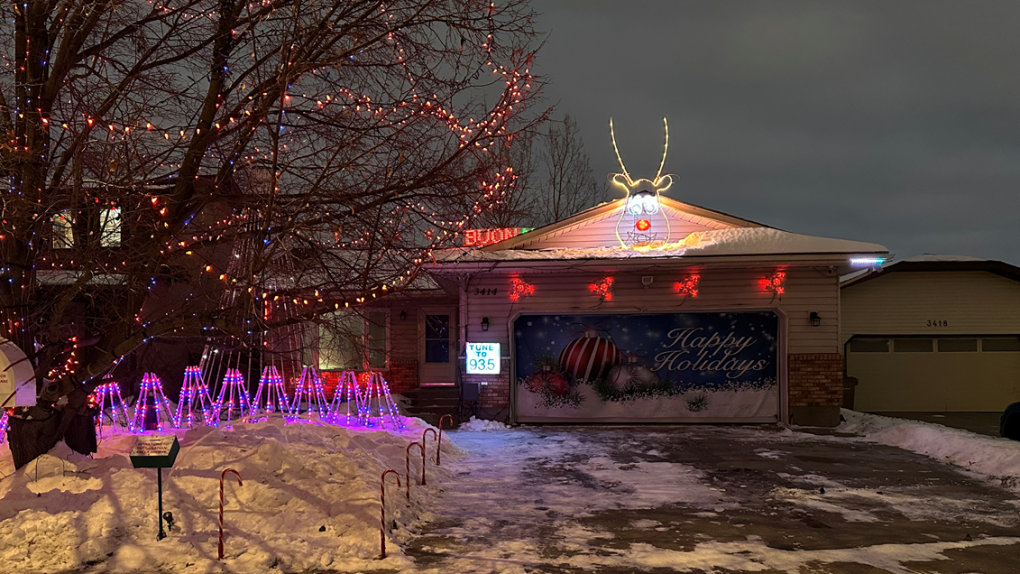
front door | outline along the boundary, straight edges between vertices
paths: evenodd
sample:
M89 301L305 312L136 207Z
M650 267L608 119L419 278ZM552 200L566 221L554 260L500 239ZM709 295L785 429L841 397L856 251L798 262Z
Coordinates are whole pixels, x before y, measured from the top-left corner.
M419 345L420 385L428 386L455 385L456 354L458 349L456 337L456 307L427 307L421 309L419 316Z

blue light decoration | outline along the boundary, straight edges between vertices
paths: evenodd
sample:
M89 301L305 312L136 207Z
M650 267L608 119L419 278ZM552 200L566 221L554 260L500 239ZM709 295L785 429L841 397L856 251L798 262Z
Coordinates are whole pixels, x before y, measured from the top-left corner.
M250 415L251 411L251 405L249 401L244 377L238 369L227 369L213 410L212 417L206 422L212 426L218 426L220 422L225 422L225 426L230 426L235 419L241 419ZM224 421L224 408L226 417Z
M351 427L352 415L352 402L354 407L354 419L356 424L359 420L359 414L362 410L362 396L356 374L352 371L343 371L336 386L334 396L329 409L328 421L332 424L342 424L347 427Z
M329 402L325 396L325 390L318 372L315 368L306 366L303 370L296 386L294 398L290 410L291 415L297 415L307 411L310 417L315 413L321 421L327 421L329 417ZM307 405L303 408L303 402Z
M3 409L0 415L0 444L3 444L7 442L7 435L9 424L9 409Z
M108 416L112 422L114 428L121 426L127 430L131 430L131 419L128 415L128 411L120 391L119 383L115 382L107 382L98 386L94 392L95 399L94 403L98 406L99 410L97 417L102 419Z
M208 386L205 382L199 366L189 366L185 368L184 379L176 413L178 428L191 428L198 424L210 424L209 420L215 408L209 392ZM196 420L196 410L201 412Z
M865 257L861 257L857 258L851 258L849 263L853 266L869 266L878 267L882 265L886 260L885 258Z
M153 373L144 373L138 397L135 403L133 415L130 426L133 431L147 431L156 430L163 433L168 427L176 427L177 423L172 409L163 391L162 384L158 376Z
M251 415L262 413L268 415L273 413L290 414L290 410L285 391L283 378L278 372L275 366L267 366L263 370L252 406Z
M401 429L405 426L399 416L399 411L392 397L387 382L380 372L372 372L362 399L362 403L359 410L359 419L362 425L368 427L375 426L372 420L373 403L374 399L380 426L384 426L387 415L396 429Z

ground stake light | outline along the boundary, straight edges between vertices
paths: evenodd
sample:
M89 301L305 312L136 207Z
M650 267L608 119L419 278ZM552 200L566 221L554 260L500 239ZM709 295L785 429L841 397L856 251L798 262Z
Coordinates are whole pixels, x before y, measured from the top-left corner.
M233 420L243 418L250 415L251 408L243 375L236 369L228 369L222 383L210 424L217 425L226 414L225 423L228 427Z
M4 444L7 440L7 435L9 423L9 417L8 412L5 408L4 410L0 411L0 444Z
M391 395L388 384L382 374L374 371L371 375L362 399L363 410L359 411L359 418L364 426L374 426L372 419L374 410L381 425L385 422L386 416L390 419L395 428L403 429L404 425L398 417L399 411Z
M204 380L199 366L190 366L185 368L184 380L176 413L176 418L180 428L190 428L198 424L210 424L209 420L215 410L215 404L211 398L207 385Z
M119 383L115 382L108 382L102 384L97 387L94 393L96 398L95 402L99 409L98 417L107 417L107 409L114 428L122 426L131 429L131 419L128 414L127 408L122 397L120 390ZM119 425L122 420L124 425Z
M275 366L267 366L263 370L252 406L252 415L259 413L270 414L274 413L289 414L290 410L285 391L283 378L278 372Z
M356 374L352 371L344 371L341 375L336 387L333 399L329 408L329 422L346 426L351 426L352 418L352 404L354 408L353 413L355 423L362 409L362 396Z
M153 373L145 373L139 391L130 425L131 429L138 431L154 430L163 431L170 427L177 427L177 422L164 393L160 379Z
M297 384L291 410L291 415L297 415L306 410L311 417L314 413L321 420L326 421L329 415L329 403L326 399L323 383L315 367L305 367Z

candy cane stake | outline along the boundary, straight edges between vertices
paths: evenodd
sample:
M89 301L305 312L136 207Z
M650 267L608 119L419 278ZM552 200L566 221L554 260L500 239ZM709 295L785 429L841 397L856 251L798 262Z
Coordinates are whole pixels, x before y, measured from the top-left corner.
M380 559L386 559L386 545L385 530L386 526L385 511L385 478L389 473L393 473L397 480L398 489L401 486L398 472L392 469L388 469L381 474L381 527L380 531L381 539L381 552Z
M448 414L443 414L439 422L439 429L437 445L436 465L440 467L440 454L443 425L443 421L449 418L451 428L453 424L453 420L452 416ZM423 435L424 438L424 432Z
M426 438L428 433L431 432L433 435L433 439L437 439L436 431L432 428L427 428L423 431L421 443L424 448L427 443Z
M240 474L236 470L228 468L222 472L219 485L219 531L218 554L218 559L222 561L224 553L223 516L224 490L224 479L227 473L233 473L237 478L239 487L243 485Z
M412 442L406 447L405 466L406 498L409 502L411 496L409 495L411 482L410 474L410 463L409 463L411 447L418 446L421 450L423 458L423 465L424 463L425 449L419 442Z

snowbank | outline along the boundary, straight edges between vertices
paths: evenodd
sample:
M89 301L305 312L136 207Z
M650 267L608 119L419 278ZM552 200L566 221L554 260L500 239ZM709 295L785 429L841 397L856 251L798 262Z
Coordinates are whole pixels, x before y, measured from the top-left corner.
M63 444L15 473L7 444L0 447L0 528L0 557L6 570L27 572L77 570L90 565L90 572L281 572L323 569L343 571L408 568L411 564L396 544L388 544L388 559L379 562L379 475L387 468L398 469L404 482L405 450L410 441L420 441L426 425L420 419L404 419L405 430L353 429L304 422L285 424L281 418L256 424L236 424L233 429L200 428L177 433L182 447L174 469L163 471L165 511L173 512L174 526L167 539L156 542L156 469L133 469L128 455L136 436L108 429L94 459L74 454ZM388 536L392 542L405 542L419 520L427 520L431 497L448 476L452 464L439 467L428 461L427 488L412 483L410 504L392 476L387 479L387 522L396 526ZM235 468L243 478L243 487L229 476L225 488L225 560L217 561L218 484L222 469ZM443 460L455 460L463 451L444 439ZM421 457L412 452L412 476L420 476ZM429 457L434 457L435 441L428 437Z
M938 424L872 415L843 409L842 413L846 421L837 427L837 431L857 434L876 442L909 450L989 477L1016 492L1020 492L1020 442L1007 439L986 436L947 427Z
M472 415L469 421L460 425L457 430L468 431L478 431L501 430L509 429L510 427L498 421L478 419Z

